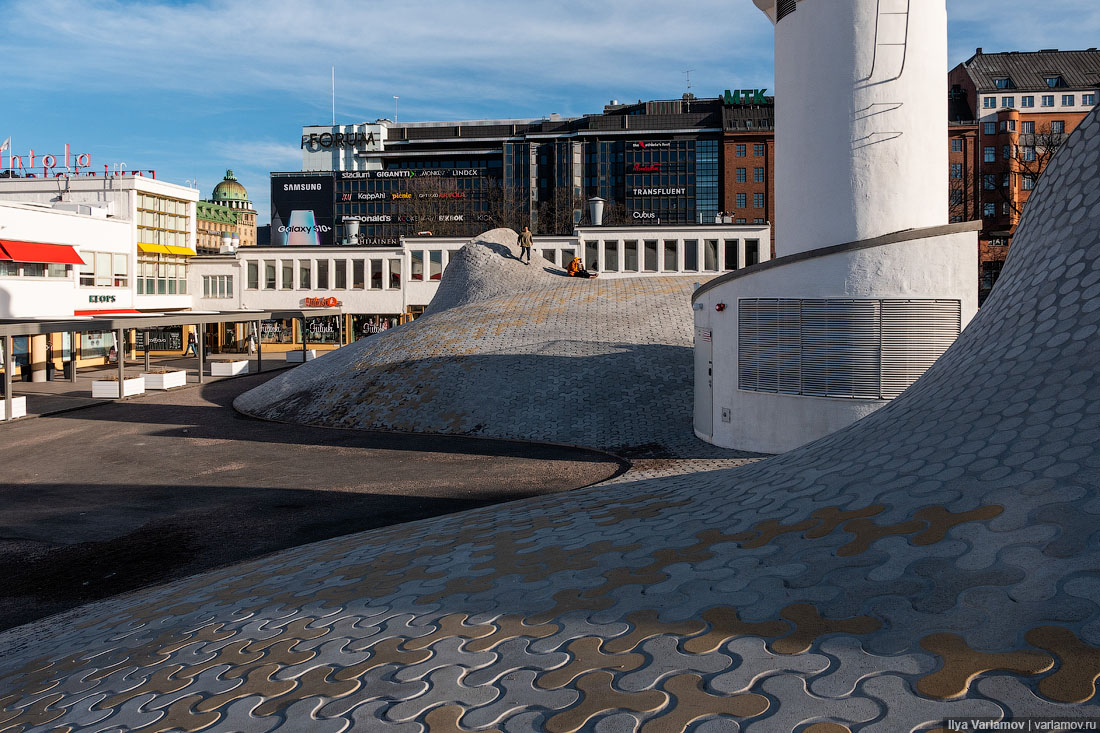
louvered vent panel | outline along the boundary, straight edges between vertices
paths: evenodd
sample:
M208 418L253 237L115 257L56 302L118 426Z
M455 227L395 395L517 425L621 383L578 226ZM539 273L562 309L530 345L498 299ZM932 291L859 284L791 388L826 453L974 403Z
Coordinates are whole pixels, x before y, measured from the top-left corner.
M958 336L961 330L961 306L959 301L939 300L883 301L882 352L882 396L888 398L896 397L907 388L937 360Z
M959 335L961 318L959 301L923 300L783 299L743 299L738 302L739 359L739 389L814 396L868 399L896 397L923 373Z

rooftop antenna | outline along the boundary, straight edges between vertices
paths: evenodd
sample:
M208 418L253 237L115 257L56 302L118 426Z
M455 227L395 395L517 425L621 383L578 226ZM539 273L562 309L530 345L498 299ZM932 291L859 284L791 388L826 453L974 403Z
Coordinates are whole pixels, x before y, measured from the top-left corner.
M689 69L683 71L686 77L686 83L688 94L693 86L691 84L690 73L696 69Z
M335 128L335 68L333 64L332 69L332 124Z
M395 103L395 108L394 121L395 125L398 121L398 103L399 95L392 95Z

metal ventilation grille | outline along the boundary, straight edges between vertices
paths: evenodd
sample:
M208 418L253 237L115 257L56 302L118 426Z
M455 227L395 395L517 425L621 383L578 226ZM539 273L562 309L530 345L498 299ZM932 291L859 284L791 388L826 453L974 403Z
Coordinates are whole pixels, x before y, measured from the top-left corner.
M797 0L779 0L777 4L777 13L776 22L777 22L795 11L797 6Z
M896 397L925 371L958 336L961 326L961 303L955 300L741 299L738 303L738 385L739 389L810 396L868 399L886 399Z

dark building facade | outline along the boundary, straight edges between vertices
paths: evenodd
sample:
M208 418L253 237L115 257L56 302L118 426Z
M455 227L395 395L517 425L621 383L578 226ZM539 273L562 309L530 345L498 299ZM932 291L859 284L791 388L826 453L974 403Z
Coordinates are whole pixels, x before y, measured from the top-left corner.
M715 222L723 211L733 216L738 201L725 190L736 179L723 160L741 136L752 136L751 150L764 143L768 151L747 175L755 188L736 217L752 224L771 220L771 169L770 160L773 100L759 93L702 99L687 95L681 99L607 105L602 113L567 119L556 115L536 120L471 121L397 124L386 120L364 125L302 128L303 170L272 174L273 240L280 225L287 227L295 205L282 190L291 179L300 198L299 182L307 177L332 179L333 203L332 232L335 243L395 245L400 237L428 232L438 236L471 236L491 226L529 226L539 234L564 234L587 221L587 199L598 196L606 200L605 225L695 224ZM296 222L311 221L307 215L294 213ZM759 181L759 167L767 171Z

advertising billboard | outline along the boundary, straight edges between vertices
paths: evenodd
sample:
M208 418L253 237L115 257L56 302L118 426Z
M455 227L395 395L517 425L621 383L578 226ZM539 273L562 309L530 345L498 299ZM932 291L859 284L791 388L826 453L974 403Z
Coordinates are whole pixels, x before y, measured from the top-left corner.
M271 176L272 231L272 246L331 246L335 244L334 220L334 177L330 175Z

